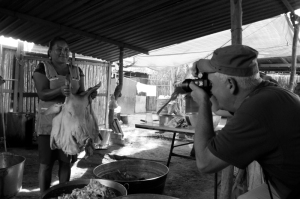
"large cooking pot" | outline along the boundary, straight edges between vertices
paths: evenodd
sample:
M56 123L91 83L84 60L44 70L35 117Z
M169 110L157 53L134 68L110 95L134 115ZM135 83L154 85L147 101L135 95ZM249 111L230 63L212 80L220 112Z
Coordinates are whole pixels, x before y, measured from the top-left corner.
M3 199L8 199L14 197L20 190L22 186L23 177L24 165L26 158L22 156L6 152L0 154L0 198Z
M79 179L81 180L76 180L64 183L59 184L54 186L49 189L42 195L42 199L48 199L55 198L62 195L63 194L70 194L75 188L79 188L80 189L84 187L90 183L90 179ZM115 192L117 196L122 196L127 195L127 191L125 187L119 183L110 180L98 179L94 179L100 182L103 185L110 188Z
M99 178L112 180L118 182L122 184L127 188L128 194L145 193L161 194L163 192L165 184L169 170L168 167L163 164L157 162L145 160L122 160L118 161L100 165L94 168L93 172L96 177Z
M172 197L170 196L155 194L132 194L130 195L117 197L114 199L180 199L178 198Z

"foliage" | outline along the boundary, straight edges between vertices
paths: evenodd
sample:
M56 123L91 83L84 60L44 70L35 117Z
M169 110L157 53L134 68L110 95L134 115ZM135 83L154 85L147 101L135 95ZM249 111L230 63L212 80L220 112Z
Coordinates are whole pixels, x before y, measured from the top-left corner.
M272 78L278 82L279 86L284 87L282 88L288 89L290 79L290 75L288 74L267 74L267 75L272 77ZM295 76L295 83L300 82L300 76L296 75Z

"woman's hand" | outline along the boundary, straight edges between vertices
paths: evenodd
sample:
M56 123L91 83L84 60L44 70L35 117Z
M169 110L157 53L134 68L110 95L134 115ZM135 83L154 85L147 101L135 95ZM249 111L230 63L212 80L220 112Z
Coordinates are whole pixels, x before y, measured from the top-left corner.
M64 96L68 97L69 96L71 92L70 87L69 85L65 85L61 87L61 92Z

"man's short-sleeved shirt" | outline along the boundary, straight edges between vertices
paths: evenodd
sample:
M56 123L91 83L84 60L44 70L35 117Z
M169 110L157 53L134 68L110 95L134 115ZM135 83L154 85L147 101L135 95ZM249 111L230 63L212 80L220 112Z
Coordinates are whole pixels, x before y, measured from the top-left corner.
M291 92L268 82L262 82L255 91L252 92L244 101L231 119L227 123L226 125L209 144L209 150L217 157L239 168L244 168L253 161L256 160L262 167L264 171L268 176L272 184L276 189L279 195L285 198L291 188L300 182L300 100L298 96Z

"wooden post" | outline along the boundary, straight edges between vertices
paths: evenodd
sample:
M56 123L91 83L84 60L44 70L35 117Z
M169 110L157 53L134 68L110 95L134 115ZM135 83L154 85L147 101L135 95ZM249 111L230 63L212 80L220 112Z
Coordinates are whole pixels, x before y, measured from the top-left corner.
M242 44L242 0L231 0L231 30L232 44Z
M121 93L123 85L123 62L124 48L122 47L120 47L119 63L119 82L114 92L115 97L116 101Z
M124 48L122 47L120 47L119 64L119 82L115 89L114 94L116 102L121 93L123 85L123 60ZM109 122L109 128L113 128L114 116L114 109L109 109L109 114L108 118Z
M107 73L107 87L106 102L105 117L105 127L106 129L109 128L109 114L108 103L110 99L111 91L111 78L112 68L111 70L112 66L110 61L108 66Z
M242 44L242 0L231 0L231 30L232 44ZM233 183L234 167L232 166L228 166L228 167L222 170L221 186L220 199L230 199L232 191Z
M299 28L300 18L295 13L291 13L290 16L294 29L294 33L292 49L292 54L291 71L289 85L288 89L293 92L294 87L295 83L295 78L297 62L297 45L299 32ZM298 24L295 22L298 21Z
M14 95L13 108L14 112L22 112L23 110L23 98L24 80L24 74L23 76L24 70L22 63L22 54L24 50L24 43L20 41L19 40L16 54L15 69L15 79L19 80L18 81L14 83Z
M23 112L23 101L24 85L24 64L25 64L22 57L22 54L21 54L19 59L19 63L16 64L19 64L20 69L19 70L19 97L18 101L19 103L18 112ZM19 42L20 44L20 41Z

